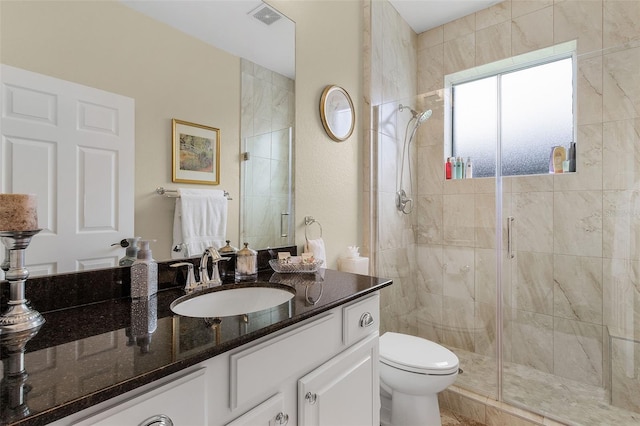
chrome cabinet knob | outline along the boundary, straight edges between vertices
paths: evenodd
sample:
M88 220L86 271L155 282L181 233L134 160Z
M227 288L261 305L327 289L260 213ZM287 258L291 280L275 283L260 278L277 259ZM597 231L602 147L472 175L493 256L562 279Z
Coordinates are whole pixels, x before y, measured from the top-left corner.
M317 394L309 392L308 391L305 395L305 399L309 404L314 405L317 401Z
M286 425L288 422L289 418L288 414L286 414L281 412L276 415L275 420L278 424L282 425Z
M158 414L160 415L155 415L144 420L138 426L173 426L174 424L172 420L167 416L163 414Z
M360 327L365 328L370 326L374 324L374 320L373 316L370 312L366 312L361 315L359 322Z

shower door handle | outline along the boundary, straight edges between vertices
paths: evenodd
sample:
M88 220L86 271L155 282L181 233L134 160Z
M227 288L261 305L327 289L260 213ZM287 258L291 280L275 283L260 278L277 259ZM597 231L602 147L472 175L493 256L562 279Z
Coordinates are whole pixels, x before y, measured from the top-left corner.
M284 212L282 213L281 214L281 219L280 223L281 227L281 237L284 238L288 237L288 229L289 219L288 221L289 214L288 212ZM285 229L286 227L286 231L285 233Z
M507 257L512 260L515 256L514 237L514 224L515 218L510 215L507 219Z

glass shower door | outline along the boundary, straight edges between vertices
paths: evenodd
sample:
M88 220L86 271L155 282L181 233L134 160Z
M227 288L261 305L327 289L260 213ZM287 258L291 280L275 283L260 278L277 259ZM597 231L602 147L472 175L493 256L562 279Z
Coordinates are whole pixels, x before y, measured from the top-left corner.
M249 242L252 247L277 247L294 244L293 219L293 198L292 147L293 129L290 127L246 138L243 142L241 177L242 192L240 233L242 242Z

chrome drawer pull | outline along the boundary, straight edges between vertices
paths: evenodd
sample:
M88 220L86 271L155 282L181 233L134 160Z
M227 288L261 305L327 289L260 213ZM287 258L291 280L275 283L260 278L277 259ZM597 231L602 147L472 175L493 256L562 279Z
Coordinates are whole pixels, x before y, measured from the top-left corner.
M374 324L374 319L371 313L370 312L366 312L361 315L359 323L360 327L365 328L370 326Z
M155 415L144 420L138 426L172 426L174 425L171 419L167 416L163 414Z

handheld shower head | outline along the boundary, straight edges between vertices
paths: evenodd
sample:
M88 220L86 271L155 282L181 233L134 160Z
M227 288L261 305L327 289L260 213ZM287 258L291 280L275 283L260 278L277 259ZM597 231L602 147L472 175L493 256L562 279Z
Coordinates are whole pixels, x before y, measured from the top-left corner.
M430 118L432 114L432 110L428 110L421 112L419 112L408 106L407 106L400 104L399 107L399 111L404 111L402 110L407 109L412 113L413 119L417 119L416 126L418 126L423 123Z

